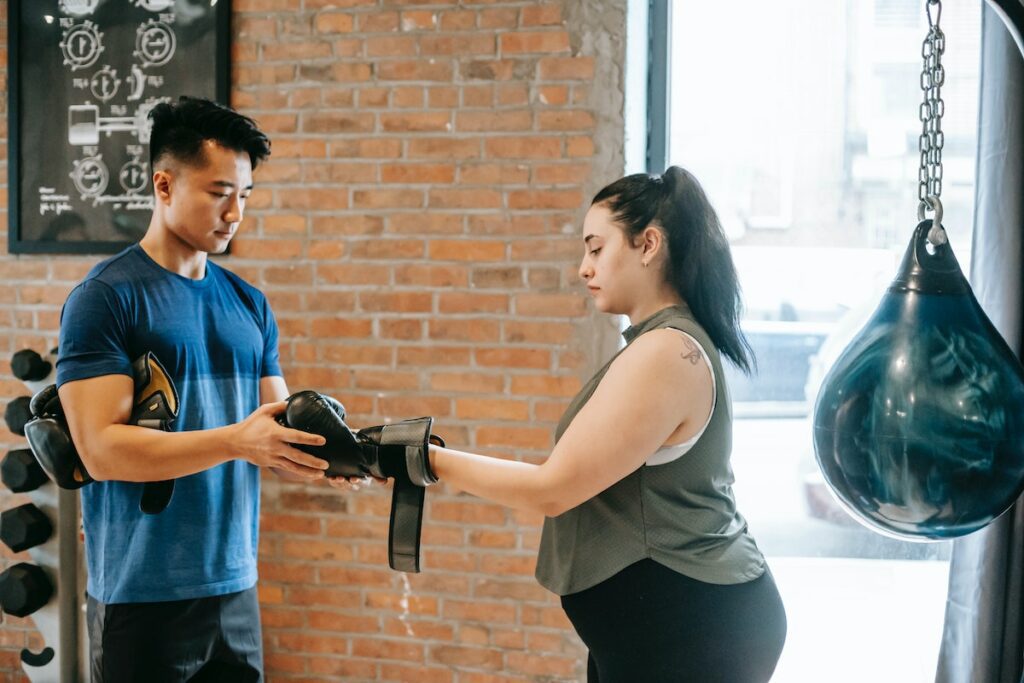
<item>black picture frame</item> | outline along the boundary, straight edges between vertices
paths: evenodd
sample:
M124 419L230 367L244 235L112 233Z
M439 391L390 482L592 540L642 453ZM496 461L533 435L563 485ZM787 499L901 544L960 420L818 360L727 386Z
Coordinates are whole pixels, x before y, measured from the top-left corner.
M158 102L187 94L229 104L231 0L9 0L8 5L9 64L8 69L8 251L13 254L113 254L138 240L148 227L152 204L146 112Z

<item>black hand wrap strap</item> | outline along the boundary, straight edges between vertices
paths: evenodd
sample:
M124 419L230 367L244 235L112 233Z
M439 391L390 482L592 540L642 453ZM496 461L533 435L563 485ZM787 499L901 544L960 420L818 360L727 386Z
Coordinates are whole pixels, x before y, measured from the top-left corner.
M431 435L433 418L425 417L391 424L383 427L380 438L380 448L404 447L406 455L406 467L398 467L391 473L395 477L389 527L389 565L392 569L405 572L419 572L421 530L425 501L425 486L438 481L426 464L429 444L444 445L440 437Z
M132 366L135 385L134 403L130 423L138 426L169 431L171 422L177 417L179 402L177 391L166 370L152 352L148 352L134 361ZM146 514L156 514L163 511L169 503L174 489L174 479L155 482L148 482L144 484L139 508Z

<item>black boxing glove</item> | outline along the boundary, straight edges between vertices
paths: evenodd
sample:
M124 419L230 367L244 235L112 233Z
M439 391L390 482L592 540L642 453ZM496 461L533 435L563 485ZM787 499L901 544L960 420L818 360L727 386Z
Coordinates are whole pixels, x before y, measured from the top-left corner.
M67 489L76 489L94 481L82 462L72 441L57 391L56 385L49 385L36 394L31 400L30 407L33 418L25 426L25 433L32 451L43 470L59 487Z
M371 463L366 460L355 438L354 434L345 423L345 408L340 402L333 398L311 390L296 392L287 399L287 407L278 420L284 426L323 436L327 442L321 446L293 444L298 449L325 460L328 464L325 477L364 477L372 474Z
M25 433L32 451L43 470L60 488L77 489L93 481L74 446L55 384L51 384L36 394L29 405L33 418L25 426ZM132 411L128 424L167 431L178 413L178 396L172 380L153 353L147 352L133 362L134 399ZM172 479L158 482L145 482L139 507L148 514L158 513L165 509L173 493L174 483Z
M302 450L329 462L327 476L370 476L395 479L389 527L389 565L398 571L419 572L420 539L426 487L438 481L429 464L429 445L444 446L443 440L431 433L433 418L427 417L364 429L354 433L344 421L345 411L338 401L312 391L303 391L290 396L281 423L289 427L324 436L328 442L322 446L295 445Z
M426 417L352 431L345 422L345 410L342 404L333 398L308 389L294 394L287 399L288 404L280 422L285 426L326 437L327 443L321 446L294 444L297 448L328 462L327 476L395 478L408 480L423 488L437 482L437 478L429 466L428 448L431 443L443 446L443 440L431 433L433 418Z

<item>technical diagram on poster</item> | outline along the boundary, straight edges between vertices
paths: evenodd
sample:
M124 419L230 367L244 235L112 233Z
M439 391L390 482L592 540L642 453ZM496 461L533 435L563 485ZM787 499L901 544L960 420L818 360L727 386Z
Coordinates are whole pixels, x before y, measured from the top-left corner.
M160 103L188 95L218 100L218 83L227 84L225 36L217 34L219 20L225 26L230 2L203 0L13 0L20 15L11 32L19 37L11 65L19 64L16 113L12 111L12 129L19 132L18 208L10 216L19 240L49 242L80 240L97 244L136 241L147 227L153 204L149 147L152 109ZM44 246L32 250L61 252Z

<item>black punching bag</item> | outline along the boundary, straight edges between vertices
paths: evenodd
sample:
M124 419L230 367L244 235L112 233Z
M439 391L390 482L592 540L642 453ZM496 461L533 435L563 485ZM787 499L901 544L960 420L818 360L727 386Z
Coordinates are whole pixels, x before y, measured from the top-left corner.
M1024 489L1024 370L978 304L947 241L935 247L926 239L933 222L926 219L917 226L899 271L870 320L836 362L819 391L814 412L814 451L826 480L848 511L868 526L884 534L912 540L943 540L977 531L1007 510Z

